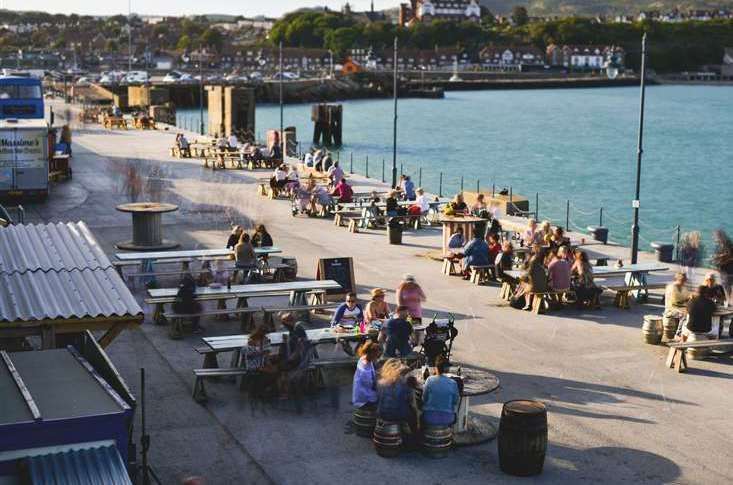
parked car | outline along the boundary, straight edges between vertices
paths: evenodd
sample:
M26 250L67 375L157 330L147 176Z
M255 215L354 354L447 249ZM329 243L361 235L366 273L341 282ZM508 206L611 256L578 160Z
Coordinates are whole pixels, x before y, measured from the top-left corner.
M282 73L282 79L287 81L288 80L296 80L300 78L300 75L296 73L285 71L283 72ZM272 79L275 80L280 80L280 73L278 72L273 75Z
M183 74L177 71L171 71L165 75L162 81L164 83L177 83L180 79L182 75Z
M149 74L145 71L130 71L125 75L124 80L127 84L143 84L149 82Z

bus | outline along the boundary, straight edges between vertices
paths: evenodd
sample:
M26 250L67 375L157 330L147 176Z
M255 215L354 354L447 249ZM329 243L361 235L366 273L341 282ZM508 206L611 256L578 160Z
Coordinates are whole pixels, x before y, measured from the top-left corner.
M0 119L44 119L45 115L41 80L33 77L11 76L0 76Z

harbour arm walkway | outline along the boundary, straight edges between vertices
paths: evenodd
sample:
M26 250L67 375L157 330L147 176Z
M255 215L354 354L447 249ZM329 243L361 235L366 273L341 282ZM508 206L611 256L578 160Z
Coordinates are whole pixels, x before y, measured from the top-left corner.
M163 216L166 237L181 242L184 249L223 247L232 223L265 223L285 256L297 257L300 277L314 278L318 257L352 256L361 300L373 286L388 289L387 301L394 304L394 290L404 272L414 274L427 292L426 314L456 314L459 333L452 357L465 365L489 369L501 379L500 391L472 403L473 410L498 418L502 402L519 398L538 399L548 405L549 441L545 471L532 483L688 483L723 484L733 482L733 419L733 368L728 357L697 362L687 374L678 374L664 367L665 347L643 344L640 329L644 313L662 313L659 304L633 305L630 310L619 310L606 303L601 311L564 310L543 316L519 311L500 303L497 287L481 287L440 274L440 264L421 255L440 244L440 231L432 229L406 233L402 246L390 246L383 231L353 234L333 226L332 221L290 216L288 201L271 201L256 194L255 179L264 174L230 170L211 172L198 161L171 159L168 154L175 132L107 131L91 124L74 130L74 180L55 184L47 203L27 206L29 222L85 220L110 255L115 242L130 236L130 217L113 210L118 203L155 199L180 205L180 211ZM149 381L147 414L152 442L151 461L164 483L175 483L188 474L200 474L211 484L242 483L324 484L341 483L349 476L368 477L378 483L506 483L518 481L499 471L496 442L456 450L445 460L431 460L413 452L387 462L375 454L369 441L356 437L346 426L351 414L349 376L306 403L301 415L285 403L254 405L231 384L212 384L208 406L202 407L189 398L193 382L192 369L200 366L200 356L191 349L200 342L200 335L170 341L165 328L152 325L148 321L139 330L123 333L107 351L133 388L137 389L139 368L145 366ZM206 335L238 333L237 323L209 323ZM624 248L598 246L592 250L626 257ZM358 191L382 184L353 176Z

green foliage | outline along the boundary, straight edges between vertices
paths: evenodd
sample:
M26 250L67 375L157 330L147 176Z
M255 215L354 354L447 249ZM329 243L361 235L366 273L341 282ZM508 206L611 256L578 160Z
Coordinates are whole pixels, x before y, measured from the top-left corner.
M529 16L527 10L524 6L514 6L512 9L511 19L515 26L521 26L526 25L529 21Z
M189 36L187 35L182 35L179 39L176 46L177 49L183 51L187 50L191 48L191 40Z
M199 38L199 43L206 47L215 49L217 52L221 52L224 42L224 38L222 34L218 29L212 28L207 28L201 35Z

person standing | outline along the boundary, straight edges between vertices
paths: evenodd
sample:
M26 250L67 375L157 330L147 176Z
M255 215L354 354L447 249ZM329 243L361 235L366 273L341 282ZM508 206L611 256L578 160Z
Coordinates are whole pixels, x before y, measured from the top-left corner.
M396 295L397 305L407 307L408 314L414 322L421 322L422 318L422 304L426 299L425 293L418 283L413 275L406 274L396 290Z
M679 252L679 259L688 280L692 279L694 275L694 268L698 266L702 256L701 234L697 231L692 231L683 235L680 243Z
M406 200L410 201L414 201L416 198L415 185L413 181L411 180L410 176L404 176L404 181L402 185L404 196Z
M715 252L711 259L714 266L719 271L720 277L720 283L724 290L726 295L726 302L729 307L733 299L733 293L732 289L733 283L733 242L722 229L714 231L713 236L716 246Z
M385 356L390 357L401 357L403 358L412 353L412 347L410 343L410 337L413 331L412 326L407 320L408 310L406 306L398 306L394 316L385 323L381 330L378 338L379 342L385 344Z

